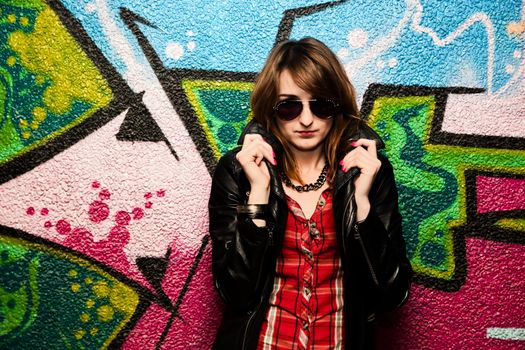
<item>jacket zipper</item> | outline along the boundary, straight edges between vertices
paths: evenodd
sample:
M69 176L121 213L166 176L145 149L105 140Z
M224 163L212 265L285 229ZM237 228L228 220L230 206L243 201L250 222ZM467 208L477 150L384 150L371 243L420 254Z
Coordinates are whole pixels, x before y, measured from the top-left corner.
M256 308L252 312L247 322L243 337L243 340L241 349L245 350L244 349L246 348L246 343L248 330L252 321L259 309L262 303L262 297L261 295L261 299L258 304Z
M379 282L371 263L371 261L369 257L360 234L357 223L355 224L354 225L354 229L355 231L354 238L360 242L360 245L367 264L373 280L377 287L378 285L379 287Z
M343 213L343 223L346 223L347 219L347 213L350 213L349 217L351 218L353 215L353 211L352 202L350 201L349 200L347 206L345 209ZM347 256L346 245L346 241L345 243L346 237L346 235L343 231L341 235L342 236L342 240L343 250L344 255Z
M346 206L344 211L343 212L343 223L347 223L347 227L351 228L352 224L352 221L351 221L354 216L354 211L353 200L351 199L348 201L346 201ZM345 240L346 242L346 236L343 231L342 236L342 238L343 252L345 256L347 256L346 245ZM355 173L347 178L345 180L338 188L342 188L347 182L351 181L355 177ZM353 196L353 192L354 190L352 186L351 185L350 198L354 197ZM334 199L336 194L334 192ZM348 223L347 222L347 218L349 218Z
M351 229L352 225L355 231L354 238L359 241L364 256L370 273L374 283L379 287L379 282L371 263L371 261L368 255L367 251L361 238L357 223L355 223L355 219L353 219L353 222L348 225ZM347 207L343 214L343 222L346 222L347 216L351 219L354 218L354 214L353 198L347 202ZM346 251L345 236L346 236L343 231L342 235L343 251L346 257L347 253ZM351 197L354 196L352 192Z

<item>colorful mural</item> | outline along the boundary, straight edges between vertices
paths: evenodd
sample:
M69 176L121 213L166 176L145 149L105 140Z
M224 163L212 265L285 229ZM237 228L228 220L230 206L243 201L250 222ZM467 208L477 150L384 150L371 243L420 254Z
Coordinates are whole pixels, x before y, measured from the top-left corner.
M192 1L163 2L88 0L4 0L0 5L0 188L3 200L0 209L0 349L39 348L210 349L222 314L222 303L213 288L207 212L207 198L214 166L223 153L235 146L241 130L250 117L249 98L256 75L273 45L289 38L316 36L335 50L357 89L362 116L385 139L387 155L395 168L408 253L416 273L410 301L396 312L379 316L380 346L385 349L522 349L525 345L525 267L522 261L525 251L525 1L446 2L435 0L296 2L234 0L226 2Z

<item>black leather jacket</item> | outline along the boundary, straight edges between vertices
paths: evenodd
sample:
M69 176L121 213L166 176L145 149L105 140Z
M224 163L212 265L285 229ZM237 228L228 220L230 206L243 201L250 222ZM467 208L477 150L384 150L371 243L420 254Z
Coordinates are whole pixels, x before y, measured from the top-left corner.
M235 156L239 147L221 157L214 174L209 204L210 232L213 244L212 259L213 274L216 288L227 306L214 345L214 349L256 349L260 331L273 285L277 257L281 248L288 212L284 191L276 168L267 163L271 175L269 209L266 227L258 227L247 217L237 213L237 206L246 203L250 186ZM356 224L353 177L358 173L353 169L345 173L339 170L334 181L333 209L344 274L345 342L347 349L374 349L373 327L376 311L388 310L400 306L407 300L412 270L406 255L405 245L401 229L401 217L398 210L397 195L392 166L388 160L379 153L378 157L382 164L369 193L371 208L369 215L364 221ZM271 145L277 155L282 149L280 144L257 123L252 121L247 125L239 144L246 133L260 133ZM365 138L376 139L379 149L385 145L372 129L363 124L351 139Z

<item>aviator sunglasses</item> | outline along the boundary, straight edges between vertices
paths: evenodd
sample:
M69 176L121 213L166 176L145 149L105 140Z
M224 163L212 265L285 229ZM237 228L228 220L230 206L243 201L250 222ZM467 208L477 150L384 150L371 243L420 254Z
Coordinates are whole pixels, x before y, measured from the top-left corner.
M284 121L290 121L298 117L303 110L303 101L297 99L286 99L277 103L273 108L277 117ZM328 119L334 116L337 110L338 104L330 99L313 99L305 101L304 102L309 103L309 107L312 113L317 117L321 119Z

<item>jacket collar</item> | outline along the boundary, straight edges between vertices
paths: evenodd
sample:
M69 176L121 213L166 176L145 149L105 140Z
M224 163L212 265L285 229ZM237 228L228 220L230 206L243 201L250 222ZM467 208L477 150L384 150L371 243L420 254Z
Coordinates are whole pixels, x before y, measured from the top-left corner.
M276 154L281 153L283 148L281 144L275 136L264 128L262 125L253 119L246 125L238 141L238 145L242 145L244 138L247 134L260 134L270 145Z
M361 138L371 139L376 141L376 147L378 151L385 148L385 144L379 135L370 127L366 123L361 121L359 123L357 128L352 131L347 137L348 140L357 140ZM339 168L337 172L334 181L334 195L340 190L342 186L359 173L359 169L353 168L348 171L344 172Z
M276 137L268 131L259 123L252 119L245 127L238 141L238 145L242 145L244 138L246 134L259 134L269 143L276 154L280 154L283 150L283 147ZM377 133L370 127L363 122L360 122L355 130L346 136L348 140L356 140L362 138L372 139L376 141L377 150L385 149L385 144ZM334 194L337 193L342 186L359 173L358 168L354 168L345 173L339 168L337 172L334 181ZM271 187L279 197L285 199L285 195L284 190L280 181L278 172L275 166L271 165L267 162L268 167L271 175L272 182Z
M243 131L238 141L239 146L243 144L244 138L247 134L260 134L264 139L268 143L269 143L273 150L277 154L282 154L283 148L281 144L275 136L264 128L261 124L252 119L246 126ZM276 167L265 160L270 173L271 183L270 189L280 198L285 201L285 194L280 178L278 171Z

